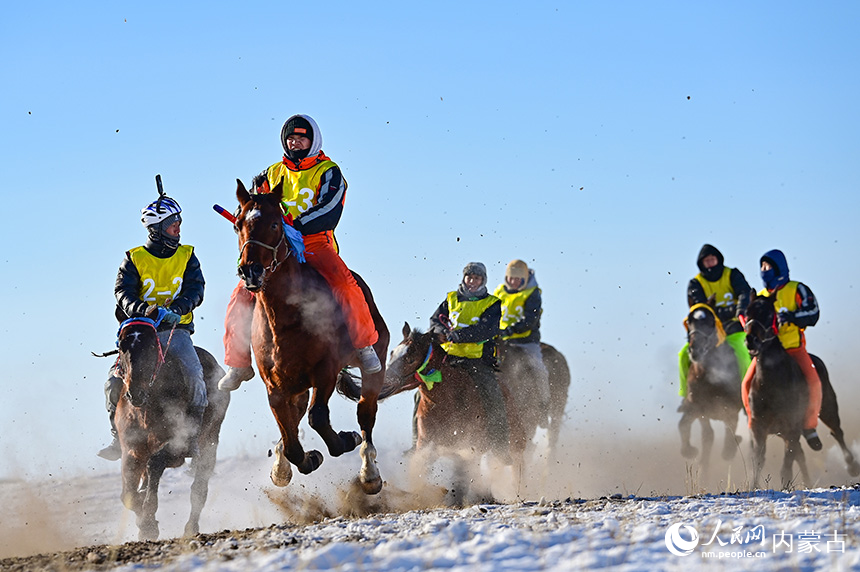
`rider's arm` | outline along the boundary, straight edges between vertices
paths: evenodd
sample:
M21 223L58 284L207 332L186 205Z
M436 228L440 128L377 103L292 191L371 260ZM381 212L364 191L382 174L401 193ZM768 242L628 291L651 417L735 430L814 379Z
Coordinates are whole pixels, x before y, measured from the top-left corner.
M751 288L741 271L736 268L733 268L730 273L730 284L735 294L737 301L737 313L743 313L749 305Z
M440 316L444 316L445 320L447 320L449 315L449 309L447 299L447 297L437 308L430 317L430 331L439 334L444 334L449 331L448 327L443 323Z
M294 226L305 235L334 230L338 223L343 211L343 206L347 185L338 166L333 166L322 175L317 203L305 211L295 219Z
M148 306L139 296L140 292L140 275L130 258L128 251L119 268L115 284L115 295L118 305L127 317L143 317Z
M536 289L526 300L523 307L523 319L517 322L508 328L510 334L517 334L532 330L539 328L541 315L542 298L540 289Z
M476 324L457 330L458 337L457 341L460 343L476 343L485 342L499 336L500 332L501 308L501 301L496 301L484 311L479 320Z
M798 309L794 312L793 321L798 327L803 328L814 326L817 322L820 316L817 301L814 295L809 287L802 283L798 283L796 298Z
M190 312L201 304L203 300L205 282L203 276L199 261L193 251L191 256L187 263L183 278L181 289L177 296L170 305L169 309L181 316Z

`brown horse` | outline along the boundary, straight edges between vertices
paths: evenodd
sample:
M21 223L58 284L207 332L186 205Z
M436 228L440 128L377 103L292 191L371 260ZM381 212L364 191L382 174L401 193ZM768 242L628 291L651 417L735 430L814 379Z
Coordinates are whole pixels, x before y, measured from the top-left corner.
M751 416L750 427L753 441L754 471L753 486L758 487L765 457L766 442L768 435L779 435L785 442L785 455L780 474L783 488L791 485L793 463L797 461L803 480L807 485L811 484L800 440L808 399L808 387L800 367L783 347L779 339L773 298L753 294L746 312L746 342L751 354L756 360L756 368L749 393ZM825 365L819 357L809 354L821 381L822 391L822 402L819 419L828 427L842 450L848 472L852 476L860 475L860 466L845 442L838 411L838 403Z
M429 465L441 457L448 457L454 464L449 503L455 505L462 505L467 494L477 502L490 499L492 495L480 489L475 478L482 455L493 451L493 443L487 427L486 413L469 369L459 364L457 358L448 355L441 346L443 338L431 332L426 333L411 329L406 322L402 331L404 338L392 351L386 370L385 384L379 396L379 400L418 388L416 460L423 465ZM511 453L521 459L525 442L518 419L514 414L510 396L503 388L511 436ZM337 389L350 399L356 399L362 388L347 375L342 375Z
M140 540L153 540L159 537L159 527L155 515L158 508L158 490L161 477L165 469L179 467L185 462L184 451L188 450L186 421L190 396L177 361L171 358L169 347L161 347L156 329L157 306L150 306L146 318L126 320L121 326L118 337L119 360L124 382L124 396L117 405L115 421L122 452L122 501L125 507L135 512ZM198 442L199 453L193 458L194 478L191 488L191 512L184 531L186 537L199 533L199 518L208 495L208 482L214 470L220 429L230 400L229 393L217 390L217 382L225 373L212 355L198 346L197 353L202 365L208 393L208 404Z
M707 470L714 439L714 431L710 424L711 419L721 421L725 424L722 458L726 460L733 459L741 439L736 434L739 412L743 407L741 396L741 376L735 351L724 340L725 335L714 308L714 298L710 297L708 304L697 304L692 307L685 321L688 337L688 354L690 358L690 366L687 375L688 395L678 410L683 413L678 425L681 438L681 452L684 457L695 458L699 452L690 442L691 426L696 419L700 422L702 446L700 460L703 470Z
M563 355L551 345L544 343L540 344L542 359L548 375L547 395L541 397L541 393L535 385L538 375L527 353L521 345L503 341L498 344L498 352L500 365L499 382L514 399L521 434L517 437L524 440L526 445L534 436L539 426L547 428L550 454L554 454L560 432L567 400L567 394L571 378L567 362Z
M359 478L366 494L377 494L382 487L372 435L378 407L377 398L384 379L384 371L364 376L361 396L357 406L358 422L362 432L335 432L331 425L328 403L342 369L358 363L341 310L324 278L307 263L299 263L291 253L284 231L281 205L283 189L280 183L268 194L250 194L238 180L237 197L241 206L236 223L240 247L239 272L248 290L256 294L252 334L252 345L260 374L266 385L269 404L281 433L271 474L273 484L286 487L292 477L291 462L304 475L319 468L323 458L318 450L305 451L299 439L299 422L307 411L309 425L323 438L330 455L336 457L353 450L360 444L362 463ZM368 287L359 275L352 273L364 294L379 336L374 348L381 357L387 353L389 334Z

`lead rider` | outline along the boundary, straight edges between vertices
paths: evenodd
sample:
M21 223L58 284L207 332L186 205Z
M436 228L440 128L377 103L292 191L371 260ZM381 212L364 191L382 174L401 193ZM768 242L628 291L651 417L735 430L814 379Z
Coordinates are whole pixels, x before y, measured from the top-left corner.
M283 182L283 210L293 218L293 226L284 225L293 250L299 261L309 263L326 280L341 308L363 372L369 374L380 372L382 367L373 346L379 338L364 295L350 271L340 257L334 231L342 214L347 185L338 166L322 152L322 132L309 115L292 115L282 127L281 142L285 153L282 160L270 166L252 180L256 193L269 193L278 183ZM229 391L237 389L242 382L253 378L250 343L254 298L241 280L232 293L225 317L225 362L229 371L219 382L219 389Z

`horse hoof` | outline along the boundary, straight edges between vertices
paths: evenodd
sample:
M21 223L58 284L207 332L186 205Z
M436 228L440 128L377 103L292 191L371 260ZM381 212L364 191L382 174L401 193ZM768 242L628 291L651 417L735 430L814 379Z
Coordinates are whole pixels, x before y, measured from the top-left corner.
M282 454L277 456L270 473L270 478L275 486L280 487L285 487L290 483L292 476L292 470L289 462Z
M365 494L369 495L373 495L377 494L382 490L383 484L381 477L377 477L377 478L368 482L361 481L361 485L363 490Z
M183 536L187 538L193 537L199 534L199 523L189 521L184 528L184 532Z
M681 452L682 456L686 458L695 458L698 454L698 449L692 446L686 446L681 448Z
M158 522L154 520L151 522L139 525L139 530L138 541L154 541L158 539L159 531Z
M323 456L318 450L311 450L305 454L305 457L303 461L298 467L301 474L308 474L319 468L323 461Z
M344 453L352 451L361 444L363 440L360 434L356 432L350 432L342 431L338 434L343 445L343 451Z
M849 464L848 468L848 472L850 476L855 477L859 475L860 475L860 466L857 462L853 462Z

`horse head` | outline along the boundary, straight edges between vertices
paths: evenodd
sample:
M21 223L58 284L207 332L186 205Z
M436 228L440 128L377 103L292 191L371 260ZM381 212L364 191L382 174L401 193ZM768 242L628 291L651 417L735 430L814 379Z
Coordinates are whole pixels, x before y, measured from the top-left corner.
M121 367L124 373L125 393L131 403L134 407L140 407L145 404L159 367L163 359L154 320L158 314L158 306L149 306L144 319L128 319L121 325L117 342Z
M283 189L282 183L278 183L270 193L262 194L252 194L247 191L241 181L237 180L237 196L240 206L234 227L239 237L240 253L238 265L238 274L243 280L247 289L254 292L263 288L267 275L273 272L289 255L289 248L283 226L283 214L281 205Z
M745 342L750 354L754 356L759 353L763 344L774 339L778 339L778 328L775 309L772 298L765 296L759 296L753 291L751 295L751 300L745 312L745 322L744 327L746 334Z
M397 385L403 390L417 386L420 381L420 375L426 372L434 353L442 351L438 344L435 333L429 332L425 333L411 329L408 323L404 323L403 332L403 340L391 351L390 359L385 371L385 386Z
M725 333L721 322L716 314L715 301L715 296L711 295L706 303L693 305L684 322L688 333L689 351L691 360L695 362L702 360L707 353L722 343L725 338Z

